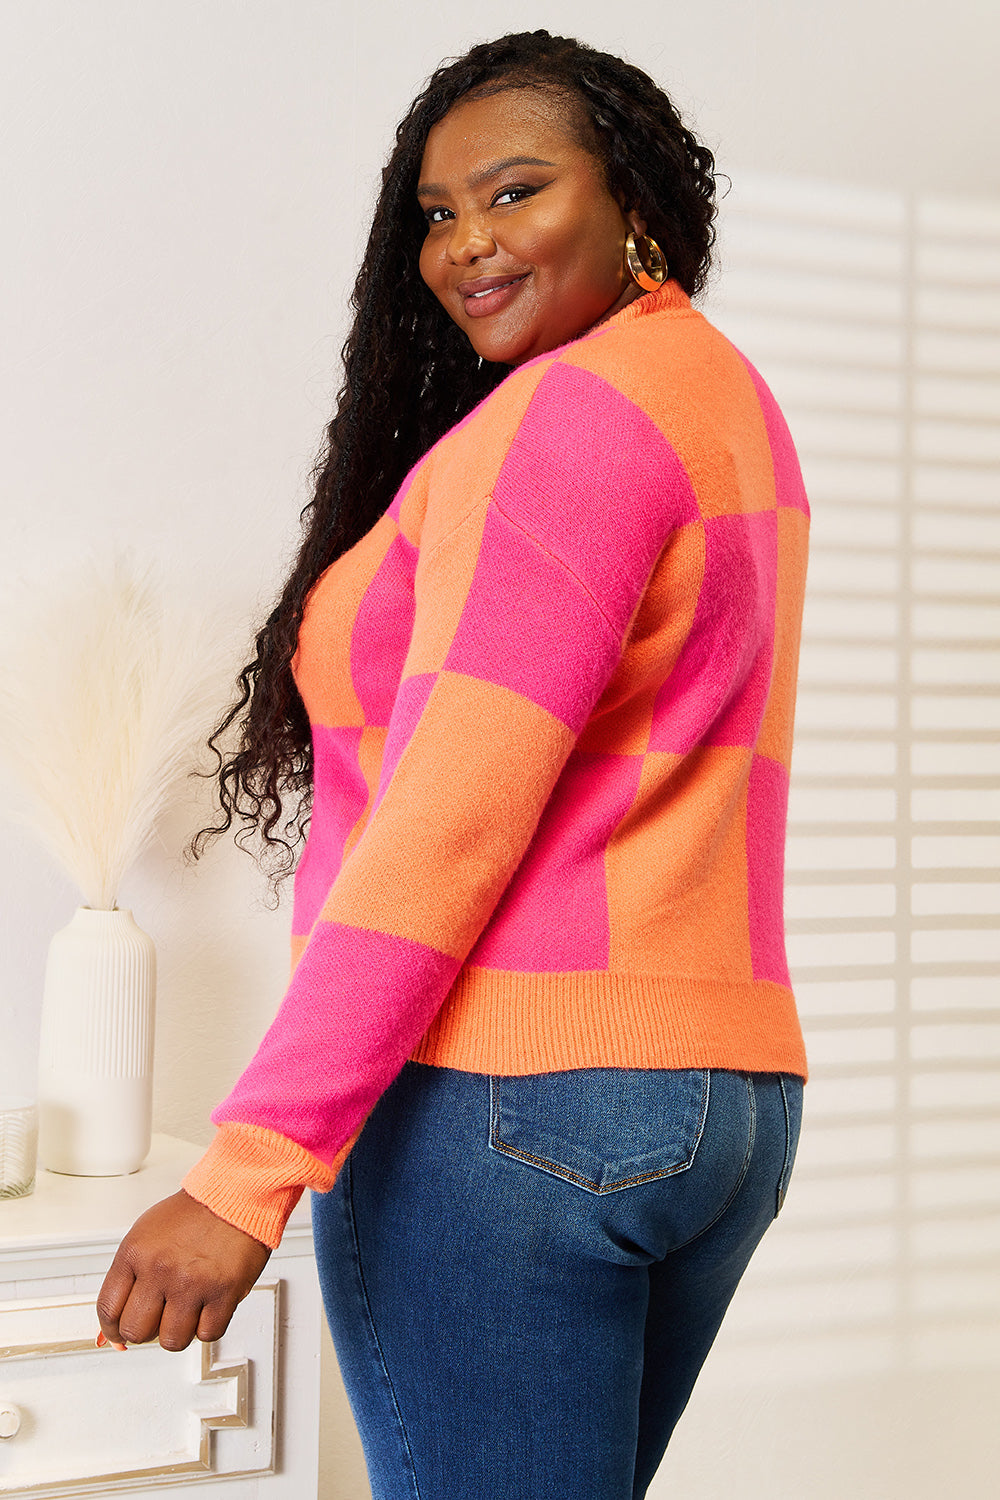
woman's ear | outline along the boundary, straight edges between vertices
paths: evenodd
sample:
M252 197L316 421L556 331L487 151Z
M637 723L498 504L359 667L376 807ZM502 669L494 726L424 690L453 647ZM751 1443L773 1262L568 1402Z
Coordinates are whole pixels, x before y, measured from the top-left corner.
M647 231L647 227L645 219L634 209L630 209L625 213L625 217L633 232L638 236L645 236Z
M644 236L646 232L646 220L633 208L627 207L625 193L617 190L614 195L617 201L624 220L632 231L638 236Z

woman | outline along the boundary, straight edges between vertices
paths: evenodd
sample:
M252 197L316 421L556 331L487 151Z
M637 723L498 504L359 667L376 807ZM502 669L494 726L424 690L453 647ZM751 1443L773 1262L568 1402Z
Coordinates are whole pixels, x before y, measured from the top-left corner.
M296 871L294 979L257 1056L214 1117L220 1132L180 1193L144 1215L120 1248L99 1302L103 1337L184 1345L217 1337L260 1271L304 1185L311 1187L323 1293L377 1497L618 1497L643 1496L753 1248L780 1206L795 1153L805 1064L783 950L782 846L808 512L789 434L761 378L689 303L706 278L714 214L712 161L644 73L576 43L537 32L482 45L436 73L399 128L356 292L345 379L299 562L243 676L243 748L221 771L225 820L301 832L313 787L308 842ZM289 820L280 798L306 795Z

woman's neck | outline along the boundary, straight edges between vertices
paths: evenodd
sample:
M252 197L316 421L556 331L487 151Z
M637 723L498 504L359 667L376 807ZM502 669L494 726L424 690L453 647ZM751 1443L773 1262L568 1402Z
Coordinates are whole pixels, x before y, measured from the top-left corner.
M644 295L643 291L630 277L621 293L614 303L608 309L591 327L596 328L608 321L625 307ZM583 332L591 332L590 328Z

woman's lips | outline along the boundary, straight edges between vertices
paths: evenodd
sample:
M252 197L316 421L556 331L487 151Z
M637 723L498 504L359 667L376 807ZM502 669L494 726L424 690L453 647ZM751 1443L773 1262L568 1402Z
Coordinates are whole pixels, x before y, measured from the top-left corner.
M514 299L530 274L526 272L512 277L494 277L460 283L457 289L462 296L464 310L469 317L484 317L500 311L509 305Z

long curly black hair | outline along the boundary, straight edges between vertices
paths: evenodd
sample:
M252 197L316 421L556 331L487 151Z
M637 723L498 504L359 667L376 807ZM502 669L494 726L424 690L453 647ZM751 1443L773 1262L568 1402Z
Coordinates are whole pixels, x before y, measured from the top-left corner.
M687 130L669 97L640 68L580 43L539 30L483 43L437 69L398 127L351 301L355 321L342 350L344 377L323 446L312 471L313 497L302 512L303 544L278 602L255 638L255 654L238 678L236 700L208 741L216 757L221 818L192 839L192 854L199 855L208 841L238 824L237 843L254 848L276 882L290 872L307 829L311 807L313 756L309 722L290 667L307 595L323 571L362 537L384 513L412 464L510 373L506 366L482 362L420 278L419 255L427 224L414 193L428 132L458 101L517 87L555 92L579 107L566 111L583 144L600 159L609 189L626 210L636 209L665 253L672 277L692 296L703 287L709 268L716 210L713 155Z

